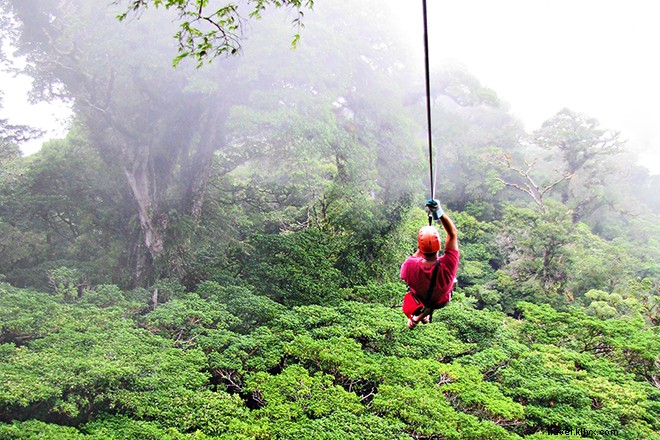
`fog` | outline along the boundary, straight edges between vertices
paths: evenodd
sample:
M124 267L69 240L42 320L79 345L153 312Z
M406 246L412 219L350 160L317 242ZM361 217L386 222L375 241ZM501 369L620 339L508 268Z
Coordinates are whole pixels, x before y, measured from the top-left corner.
M267 8L262 20L246 20L241 54L207 63L184 57L176 68L178 17L151 8L120 23L106 0L0 0L0 24L11 14L24 26L20 36L1 25L0 40L11 39L34 81L33 96L54 102L64 98L72 107L24 106L27 82L3 80L5 114L15 123L0 122L0 438L25 438L26 433L51 438L374 438L542 438L562 430L624 439L651 438L660 431L658 324L660 320L660 176L652 176L625 147L640 150L645 144L635 126L654 132L642 95L656 103L653 67L622 41L655 37L645 24L626 32L610 14L616 10L607 4L554 2L430 3L432 134L434 150L429 158L420 4L377 0L318 0L315 11L306 13L298 49L291 51L295 11ZM434 221L425 207L430 195L444 208L436 224L444 246L418 259L418 230ZM402 264L412 263L438 279L441 297L401 278ZM437 308L433 321L409 330L401 304L416 292L420 310ZM16 142L31 132L20 123L35 123L61 138L26 146L35 154L22 155ZM657 8L629 12L645 21Z
M651 0L642 0L634 2L612 1L536 1L510 0L495 3L485 0L471 0L462 2L429 2L430 61L433 69L448 65L462 66L509 104L511 113L520 119L528 130L534 130L563 107L597 118L604 127L622 132L623 138L628 139L628 148L640 155L640 163L656 174L660 173L660 136L656 127L657 111L653 111L660 100L660 60L654 55L660 31L656 24L660 18L660 4ZM67 105L38 103L30 105L28 101L29 79L2 73L1 80L4 103L1 115L16 124L30 124L48 131L45 137L27 144L22 148L28 154L37 150L43 140L64 135L69 114ZM406 67L420 77L423 71L421 1L407 3L404 9L395 1L382 2L383 10L397 25L392 28L392 35L406 40L406 50L413 55L413 63ZM324 2L318 2L315 12L308 13L309 18L324 13ZM305 51L305 36L314 29L303 29L300 51ZM258 30L260 22L249 23L246 35ZM173 58L175 43L172 39L173 52L162 55L168 59Z
M512 106L510 111L522 120L528 130L534 130L563 107L592 116L607 128L621 131L630 149L640 154L640 163L660 175L660 133L657 129L657 106L660 99L660 58L655 55L660 37L660 3L650 0L627 2L619 0L547 1L510 0L495 2L484 0L468 0L460 2L428 2L431 65L436 67L449 63L463 66ZM407 28L421 27L421 2L415 2L406 12ZM409 34L410 42L422 49L420 30Z

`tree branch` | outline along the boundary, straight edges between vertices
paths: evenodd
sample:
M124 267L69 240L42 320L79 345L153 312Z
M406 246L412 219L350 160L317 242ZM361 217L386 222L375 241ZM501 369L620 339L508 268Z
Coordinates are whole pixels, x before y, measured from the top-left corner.
M544 196L561 183L572 178L576 173L564 173L559 178L552 182L542 186L537 184L532 176L532 172L538 158L534 158L531 162L525 161L526 170L514 165L510 154L506 153L500 154L489 154L488 158L505 166L510 170L515 172L527 181L522 184L513 182L509 182L499 177L495 179L506 186L514 188L529 195L542 212L546 212L543 201Z

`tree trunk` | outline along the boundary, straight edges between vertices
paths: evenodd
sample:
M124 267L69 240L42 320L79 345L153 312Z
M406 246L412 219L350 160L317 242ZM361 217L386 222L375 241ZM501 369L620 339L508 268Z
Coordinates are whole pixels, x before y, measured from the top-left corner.
M158 297L159 293L158 288L154 288L152 292L152 299L151 297L152 305L152 309L155 310L158 304Z
M164 251L164 243L162 229L166 224L166 219L163 215L158 213L157 204L155 197L153 171L151 164L148 146L141 146L136 148L123 150L133 153L124 162L124 172L138 208L137 212L142 236L142 242L148 254L148 258L138 258L146 267L141 268L136 274L142 281L152 278L153 272L153 263L157 261Z
M216 146L218 130L215 123L207 128L202 134L202 138L192 161L186 177L188 180L184 197L184 210L189 214L196 223L200 218L208 181L211 165L213 161L213 155L216 150Z

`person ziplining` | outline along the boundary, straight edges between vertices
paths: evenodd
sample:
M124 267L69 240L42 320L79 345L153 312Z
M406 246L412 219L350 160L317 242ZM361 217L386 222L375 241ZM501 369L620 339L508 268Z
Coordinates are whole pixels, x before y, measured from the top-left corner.
M441 241L439 233L436 227L432 225L422 227L418 233L418 248L415 253L407 258L401 266L400 278L405 281L408 287L408 293L404 296L402 310L408 318L408 327L412 329L420 322L427 323L431 321L433 310L444 307L450 301L460 257L458 246L458 231L451 219L444 212L437 200L430 199L426 202L430 213L430 218L441 224L446 233L444 254L440 256Z
M423 10L427 121L431 197L426 203L429 213L429 225L421 228L418 233L418 248L415 253L406 259L401 267L400 278L406 282L408 291L403 300L402 310L408 318L408 327L412 330L419 322L430 323L434 309L441 308L449 303L454 285L460 257L458 246L458 232L453 222L444 212L439 203L435 198L435 182L434 178L430 98L430 91L427 18L426 0L423 0ZM433 221L440 223L447 234L445 244L444 253L440 257L441 240L437 228L433 225Z

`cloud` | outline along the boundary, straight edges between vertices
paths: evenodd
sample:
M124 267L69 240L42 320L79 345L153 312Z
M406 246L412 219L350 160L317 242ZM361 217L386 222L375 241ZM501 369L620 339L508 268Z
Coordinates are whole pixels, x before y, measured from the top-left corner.
M657 55L657 43L660 39L660 2L653 0L638 0L631 2L620 0L504 0L496 2L489 0L465 0L458 2L428 2L431 63L437 65L451 60L462 64L486 86L496 91L500 97L511 105L511 111L523 121L530 131L564 107L586 114L599 120L604 128L621 131L631 150L644 155L644 165L656 174L660 173L660 132L657 127L660 98L660 59ZM421 7L409 10L410 27L421 28Z
M53 103L41 102L33 104L28 101L28 93L31 87L31 81L29 77L23 75L17 76L4 72L0 72L0 82L2 86L2 107L0 111L0 118L9 119L10 123L18 125L27 125L44 130L46 134L42 137L25 143L20 147L26 156L39 150L43 142L49 139L64 136L68 128L68 121L71 116L70 106L57 102Z

